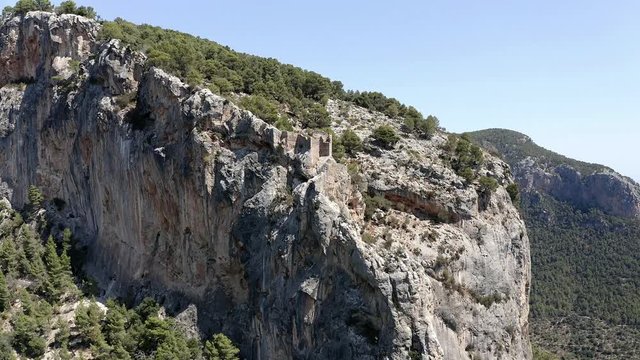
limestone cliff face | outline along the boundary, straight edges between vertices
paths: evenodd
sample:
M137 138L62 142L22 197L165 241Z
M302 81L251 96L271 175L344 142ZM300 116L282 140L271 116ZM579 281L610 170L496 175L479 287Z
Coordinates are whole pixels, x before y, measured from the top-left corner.
M331 159L325 137L281 132L206 89L192 89L159 69L145 69L143 55L129 51L115 40L105 43L96 41L98 24L77 16L35 12L7 21L0 29L0 194L19 207L24 204L29 184L39 185L51 203L52 220L72 227L88 249L86 268L102 284L106 296L137 298L153 294L171 312L180 313L194 303L197 309L197 324L202 332L223 331L236 341L247 359L471 359L530 359L528 328L529 248L525 227L502 185L490 197L465 184L439 157L445 138L442 134L429 141L407 137L394 150L373 150L356 158L361 172L350 175L345 167ZM390 209L377 211L371 220L363 220L363 188L396 204ZM506 185L512 181L503 162L489 156L483 171ZM354 107L348 110L365 123L391 121ZM341 119L336 114L336 131L341 132ZM371 129L364 128L357 130L365 137Z
M566 202L578 209L586 210L592 208L598 209L610 215L628 218L640 218L640 186L634 181L602 165L586 163L568 158L545 149L535 144L528 136L514 131L502 129L489 129L471 133L472 137L485 147L499 152L511 166L514 177L524 192L538 192L549 195L561 201Z

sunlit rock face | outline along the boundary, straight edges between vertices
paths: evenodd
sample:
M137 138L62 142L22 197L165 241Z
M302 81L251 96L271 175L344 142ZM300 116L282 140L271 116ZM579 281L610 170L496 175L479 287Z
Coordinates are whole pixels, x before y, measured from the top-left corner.
M189 87L160 69L144 67L144 55L131 51L117 41L98 42L99 24L77 16L34 12L7 21L0 30L0 193L16 207L24 206L29 185L39 185L49 201L53 222L70 227L87 252L85 270L101 284L104 296L135 300L148 295L156 297L172 314L187 311L201 333L225 332L239 345L246 359L530 359L528 333L529 250L526 229L504 187L512 182L506 164L486 154L482 173L498 179L498 189L489 196L477 189L478 184L465 184L440 157L446 137L440 133L428 140L406 136L394 149L369 151L356 157L360 171L357 179L331 157L331 139L328 135L282 132L208 90ZM362 188L385 198L394 205L365 220ZM364 137L377 124L393 121L351 105L350 112L371 124L357 131ZM338 133L343 130L332 100L328 105Z

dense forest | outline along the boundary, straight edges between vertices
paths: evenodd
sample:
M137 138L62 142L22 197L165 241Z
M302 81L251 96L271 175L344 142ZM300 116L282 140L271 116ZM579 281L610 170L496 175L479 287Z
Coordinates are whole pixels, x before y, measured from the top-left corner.
M532 285L530 294L532 338L540 359L615 358L637 358L640 354L640 281L637 275L640 271L640 221L608 215L599 210L560 201L541 190L525 189L520 196L520 210L527 226L531 247L532 271ZM600 171L612 171L601 165L587 163L568 158L538 146L528 137L518 132L501 129L489 129L470 133L470 138L504 158L511 165L517 164L529 157L536 160L536 166L544 170L567 164L585 176ZM545 348L549 353L543 356Z
M533 334L546 346L560 353L571 354L579 358L600 358L606 355L627 356L638 356L631 344L640 344L640 280L637 275L640 271L640 222L607 215L596 209L583 211L545 195L537 194L524 194L522 198L522 209L531 241L532 267L531 315L535 329L543 330L539 335ZM559 322L566 322L573 325L572 330L565 333L554 331L550 325ZM612 336L622 328L627 342L604 340L608 337L620 339L620 336Z
M152 299L148 298L138 303L124 303L111 299L104 306L93 300L96 288L93 281L82 274L80 267L83 261L83 250L74 241L72 232L47 223L45 206L55 206L43 203L43 196L37 188L31 187L29 193L29 203L22 212L13 210L6 200L0 200L0 329L0 360L15 359L14 350L20 357L41 358L46 352L59 359L83 358L90 356L95 359L188 359L227 360L238 359L239 351L224 334L215 334L203 342L198 337L188 336L182 325L172 318L163 314L159 305Z

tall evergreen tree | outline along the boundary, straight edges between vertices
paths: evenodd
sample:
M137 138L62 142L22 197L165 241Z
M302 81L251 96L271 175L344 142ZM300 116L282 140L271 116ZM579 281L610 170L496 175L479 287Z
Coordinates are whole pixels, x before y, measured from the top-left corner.
M211 340L207 340L205 344L205 348L204 352L206 360L239 360L239 349L234 345L230 339L223 334L219 333L214 335Z
M78 328L79 333L84 342L93 346L103 347L105 344L104 337L101 330L101 325L100 325L103 315L102 311L93 300L88 306L84 305L79 305L75 312L76 318L76 325Z
M47 268L48 280L46 283L46 290L49 300L56 303L59 299L61 294L64 290L64 276L62 267L57 252L55 243L52 236L49 236L45 248L44 261Z
M10 307L10 294L6 279L2 271L0 271L0 313L5 311L6 310Z
M60 262L65 279L64 279L67 285L72 285L73 281L73 277L71 259L69 255L71 250L71 231L66 227L63 233L62 249L62 253L60 256Z
M0 246L0 265L4 270L6 274L14 274L18 269L18 252L15 241L13 236L6 236L2 242Z

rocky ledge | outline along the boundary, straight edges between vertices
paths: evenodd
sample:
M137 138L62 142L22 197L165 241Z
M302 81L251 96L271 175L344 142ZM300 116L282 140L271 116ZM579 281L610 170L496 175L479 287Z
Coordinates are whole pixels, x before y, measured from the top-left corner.
M29 184L40 186L49 201L51 221L71 227L87 249L86 271L100 282L104 297L115 296L133 300L154 295L170 313L187 313L201 333L224 331L238 344L247 359L530 359L528 331L529 249L525 226L504 187L513 182L504 163L486 153L482 173L497 179L499 187L489 196L484 196L477 182L467 183L448 167L442 155L446 136L440 133L428 140L407 135L391 150L370 148L350 161L358 165L354 173L332 159L328 135L282 132L206 89L191 88L161 70L144 66L144 56L120 45L118 41L97 42L99 24L77 16L36 12L7 21L0 29L0 192L16 207L24 205ZM350 118L357 120L356 130L364 139L377 124L398 122L352 105L330 101L328 107L342 106ZM392 205L365 219L363 193L380 195ZM334 112L335 130L339 133L348 126L345 118Z

